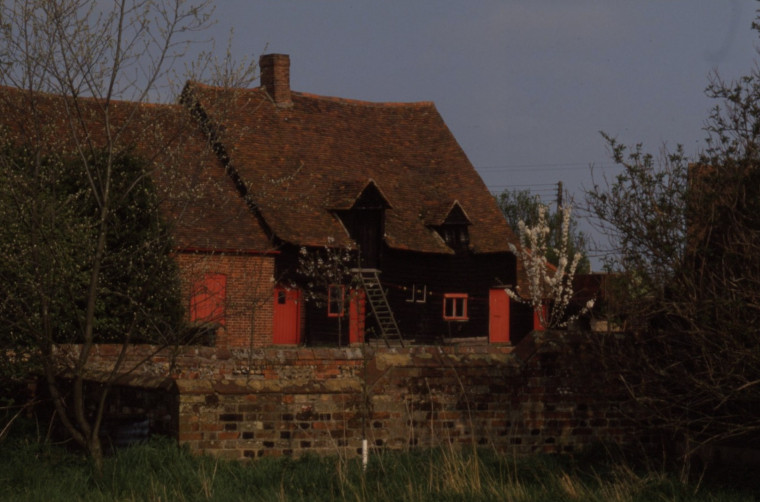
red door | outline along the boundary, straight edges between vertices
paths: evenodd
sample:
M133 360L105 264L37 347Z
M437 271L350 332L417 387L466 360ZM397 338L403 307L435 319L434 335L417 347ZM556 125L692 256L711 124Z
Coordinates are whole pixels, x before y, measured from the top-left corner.
M349 344L363 343L364 339L366 311L366 300L364 291L353 289L350 291L349 316Z
M506 343L510 342L510 299L505 290L500 289L491 289L489 293L489 341L492 343Z
M274 344L299 344L301 340L301 331L300 326L301 314L301 291L297 289L288 289L281 287L276 287L274 291L273 341Z

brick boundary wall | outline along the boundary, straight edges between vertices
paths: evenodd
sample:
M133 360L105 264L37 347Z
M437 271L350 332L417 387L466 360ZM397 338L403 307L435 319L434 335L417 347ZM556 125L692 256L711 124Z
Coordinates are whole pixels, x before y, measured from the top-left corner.
M173 409L171 423L178 440L195 451L233 459L255 458L269 455L336 454L359 454L363 437L375 449L400 449L448 444L488 446L518 454L573 451L597 441L627 443L635 439L635 424L622 412L627 399L605 377L578 335L540 333L529 336L516 347L488 345L466 346L417 346L405 348L352 347L348 348L269 348L248 352L196 347L161 353L119 383L130 393L116 393L110 411L141 410L134 388L141 388L147 402L156 403L156 393L162 394L167 406L161 407L163 429L167 427L166 409ZM115 348L101 345L93 356L94 375L107 370ZM129 358L145 356L146 347L136 347ZM150 413L154 404L141 409L156 423L161 418Z

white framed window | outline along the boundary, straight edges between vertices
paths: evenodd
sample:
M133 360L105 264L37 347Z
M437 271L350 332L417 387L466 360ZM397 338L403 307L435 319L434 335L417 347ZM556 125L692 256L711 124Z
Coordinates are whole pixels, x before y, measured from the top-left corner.
M328 309L327 313L328 317L344 317L346 308L345 293L345 286L341 285L331 285L328 289L328 300L327 305Z
M450 321L464 321L468 320L468 295L465 293L445 293L443 300L443 319Z

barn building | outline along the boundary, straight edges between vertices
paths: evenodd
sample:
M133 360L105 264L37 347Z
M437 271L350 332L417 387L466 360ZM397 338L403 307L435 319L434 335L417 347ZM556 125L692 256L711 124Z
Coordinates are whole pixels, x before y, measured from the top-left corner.
M344 345L373 339L386 343L424 343L472 339L506 342L533 329L532 314L509 300L503 289L517 284L517 262L508 245L518 243L492 196L432 103L375 103L301 93L290 89L290 56L271 53L260 58L261 87L250 89L222 89L189 82L180 100L189 107L250 213L244 242L232 249L223 214L211 214L218 225L196 229L189 244L178 251L179 262L190 281L188 300L190 321L214 328L217 345L229 347L266 346L276 344ZM215 212L213 200L206 210Z

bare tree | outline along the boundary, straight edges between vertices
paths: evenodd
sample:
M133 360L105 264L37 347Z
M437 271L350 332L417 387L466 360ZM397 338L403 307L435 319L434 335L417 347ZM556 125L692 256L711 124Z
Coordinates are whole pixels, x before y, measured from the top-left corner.
M58 416L72 438L100 464L103 448L99 437L108 390L119 375L128 345L134 341L137 325L163 339L177 326L161 321L155 310L156 292L147 287L114 291L105 278L115 269L122 274L146 274L151 260L115 260L114 251L132 224L121 219L132 203L143 196L156 198L152 207L160 206L163 214L175 219L192 215L193 198L206 189L184 169L180 177L176 168L189 158L208 159L212 158L188 131L197 129L181 106L156 107L150 103L168 95L175 64L186 57L192 36L209 25L212 8L209 0L186 1L121 0L109 3L80 0L15 0L0 5L0 85L0 114L3 118L3 182L16 191L4 190L4 208L26 216L16 234L27 236L5 251L16 251L23 277L17 277L26 292L25 323L17 323L8 337L24 341L16 348L39 361ZM103 303L117 296L124 301L127 326L120 326L115 341L123 347L92 408L87 405L84 393L88 359L95 343L104 339ZM77 343L75 357L68 370L71 384L63 387L58 379L61 368L55 346L60 341ZM215 77L240 84L252 67L237 68L228 56L222 67L200 63L194 67L215 70ZM56 195L64 177L73 170L82 182L79 189ZM157 231L151 238L155 253L167 254L167 232ZM161 226L160 219L151 211L135 212L147 219L135 225ZM61 340L61 319L71 319L73 338ZM138 159L139 168L124 168L129 159ZM74 214L83 207L91 207L89 215ZM76 205L77 199L90 199L91 205ZM143 284L161 282L154 276Z
M756 439L760 428L760 303L760 161L758 154L760 139L760 74L756 68L750 75L730 83L713 76L707 94L720 101L707 120L708 148L697 159L688 159L680 148L656 156L645 153L640 145L629 150L608 137L614 158L623 170L615 179L595 185L587 194L588 207L614 245L609 264L616 275L616 308L610 314L627 323L628 334L604 336L599 342L604 360L615 370L646 418L685 447L685 460L701 446L736 439Z

